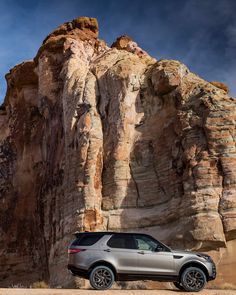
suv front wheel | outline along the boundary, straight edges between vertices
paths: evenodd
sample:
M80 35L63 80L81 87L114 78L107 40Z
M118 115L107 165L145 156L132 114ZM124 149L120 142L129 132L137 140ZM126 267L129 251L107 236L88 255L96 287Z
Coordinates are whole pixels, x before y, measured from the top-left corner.
M181 276L181 284L184 289L189 292L197 292L203 289L206 283L207 282L205 273L199 268L197 267L190 267L186 269L185 269Z
M90 282L90 284L94 289L99 290L103 290L111 288L112 284L113 284L115 279L113 271L108 267L106 266L101 265L94 268L90 274L89 278Z

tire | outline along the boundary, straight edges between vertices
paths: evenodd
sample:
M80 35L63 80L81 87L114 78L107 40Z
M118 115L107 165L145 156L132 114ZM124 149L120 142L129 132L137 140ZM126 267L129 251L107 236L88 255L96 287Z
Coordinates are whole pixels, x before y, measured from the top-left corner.
M205 273L199 268L197 267L190 267L186 269L185 269L181 276L181 284L183 287L185 291L192 292L197 292L201 290L205 287L207 281Z
M91 287L92 287L97 290L105 290L111 288L115 280L114 274L112 270L109 267L101 265L96 267L91 271L89 278L90 283Z
M183 286L182 286L180 282L173 282L174 286L178 289L183 291L184 290L185 290Z

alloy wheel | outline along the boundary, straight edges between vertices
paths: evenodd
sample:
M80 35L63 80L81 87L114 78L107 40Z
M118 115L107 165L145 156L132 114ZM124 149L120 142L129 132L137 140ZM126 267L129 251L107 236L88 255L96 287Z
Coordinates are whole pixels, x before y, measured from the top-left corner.
M185 290L190 291L199 291L203 289L206 283L206 277L204 273L201 269L199 269L196 267L192 267L190 268L185 270L182 277L181 283Z
M114 276L112 271L107 267L103 266L98 266L100 267L97 267L92 271L90 279L90 284L91 282L92 287L98 290L102 290L109 289L112 285L114 281Z

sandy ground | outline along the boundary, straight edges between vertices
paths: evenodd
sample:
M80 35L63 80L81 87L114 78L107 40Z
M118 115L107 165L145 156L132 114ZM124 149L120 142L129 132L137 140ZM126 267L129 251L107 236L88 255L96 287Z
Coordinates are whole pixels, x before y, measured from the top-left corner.
M0 295L70 295L94 295L98 294L109 295L176 295L182 294L189 295L197 295L195 294L204 295L236 295L236 290L208 290L206 289L198 293L194 293L190 292L188 293L175 290L119 290L97 291L93 290L59 289L18 289L12 288L14 289L0 289Z

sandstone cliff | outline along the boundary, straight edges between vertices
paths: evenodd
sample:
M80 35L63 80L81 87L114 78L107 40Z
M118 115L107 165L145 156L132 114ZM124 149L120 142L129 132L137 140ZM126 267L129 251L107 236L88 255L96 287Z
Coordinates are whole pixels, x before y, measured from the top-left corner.
M48 280L52 286L65 285L69 278L66 271L66 248L75 230L109 230L144 231L152 234L171 246L212 252L220 266L219 272L223 274L217 283L235 283L236 196L236 156L235 139L236 101L221 89L190 72L186 66L175 60L156 60L151 57L126 35L118 38L111 48L98 38L98 27L96 19L83 17L61 25L45 39L34 60L23 62L12 69L6 76L8 86L5 100L0 112L0 286L7 286L18 283L28 285L41 279Z

